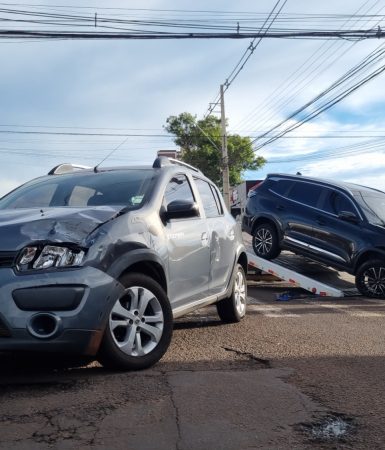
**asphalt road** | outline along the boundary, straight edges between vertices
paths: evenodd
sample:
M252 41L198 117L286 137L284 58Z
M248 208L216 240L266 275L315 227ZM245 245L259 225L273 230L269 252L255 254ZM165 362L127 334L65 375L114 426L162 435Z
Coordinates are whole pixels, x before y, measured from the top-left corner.
M278 285L267 287L259 286L249 289L250 303L248 316L240 324L224 325L218 320L214 308L206 308L177 321L171 347L163 359L152 369L140 372L123 373L106 371L95 363L76 369L53 368L61 358L28 359L0 357L0 449L158 449L310 449L325 448L385 449L384 359L385 323L385 302L356 297L341 299L301 298L284 302L276 300L276 295L287 289Z

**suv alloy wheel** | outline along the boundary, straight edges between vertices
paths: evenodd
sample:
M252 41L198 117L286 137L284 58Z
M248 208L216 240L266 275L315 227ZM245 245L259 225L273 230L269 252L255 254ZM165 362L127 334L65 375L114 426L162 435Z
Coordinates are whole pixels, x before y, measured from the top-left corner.
M266 223L262 223L256 227L253 233L252 242L253 248L256 255L263 258L268 260L276 258L280 253L280 251L277 233L273 225Z
M374 260L376 259L370 260L360 266L356 274L356 285L360 292L365 296L375 298L385 298L385 262L380 260Z

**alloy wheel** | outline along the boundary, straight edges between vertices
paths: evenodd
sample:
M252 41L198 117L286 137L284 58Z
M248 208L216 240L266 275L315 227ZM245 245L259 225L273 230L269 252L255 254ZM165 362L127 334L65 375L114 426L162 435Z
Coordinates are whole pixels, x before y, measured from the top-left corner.
M235 306L238 312L241 317L245 314L246 306L246 284L244 276L242 272L238 270L236 277L234 285Z
M138 286L134 286L127 289L124 295L117 300L111 311L109 321L109 325L112 336L115 343L121 351L130 356L144 356L151 352L158 344L162 336L164 324L164 318L160 302L151 291L143 287Z
M269 229L264 228L260 228L254 236L254 247L258 253L259 254L264 255L268 254L272 247L273 243L273 237Z
M363 283L368 291L373 293L376 295L381 296L385 295L385 267L371 267L366 270L363 274Z

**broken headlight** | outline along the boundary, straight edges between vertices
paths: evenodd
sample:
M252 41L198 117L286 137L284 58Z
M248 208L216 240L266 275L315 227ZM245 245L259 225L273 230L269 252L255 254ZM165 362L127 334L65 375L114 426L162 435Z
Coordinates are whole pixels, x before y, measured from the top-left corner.
M32 246L24 248L17 261L17 267L19 271L44 269L53 268L60 268L80 266L83 260L85 253L83 250L60 246L47 245L40 249L36 246Z

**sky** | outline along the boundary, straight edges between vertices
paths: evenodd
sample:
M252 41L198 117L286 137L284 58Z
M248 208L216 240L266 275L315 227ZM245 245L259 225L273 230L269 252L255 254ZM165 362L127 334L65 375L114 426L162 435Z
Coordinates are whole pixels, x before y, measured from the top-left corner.
M61 40L56 41L0 40L0 196L32 178L46 174L55 165L65 162L94 166L116 149L102 165L152 164L158 150L175 148L172 137L165 132L164 127L168 116L189 112L201 119L250 43L250 39L93 41ZM272 128L325 89L376 49L385 44L385 39L364 40L357 42L346 40L301 40L263 39L225 94L225 108L229 132L255 137ZM304 175L355 182L385 190L385 106L385 71L321 115L280 139L256 151L268 160L262 169L244 174L245 179L263 179L268 172L293 173L300 172ZM248 15L267 17L277 0L202 1L169 0L129 1L109 0L107 9L106 3L100 0L81 2L80 14L116 17L183 19L184 15L214 20L216 11L226 12L230 24L236 28L237 20ZM337 24L320 20L317 26L324 29L337 28L365 29L385 25L385 0L346 0L317 2L287 0L280 14L346 14L384 15L377 22L350 18ZM76 5L72 0L44 1L0 3L0 19L6 17L5 8L67 12ZM16 26L0 20L0 30ZM296 116L288 122L294 126L299 122ZM374 68L382 68L380 60ZM30 27L21 23L17 27Z

